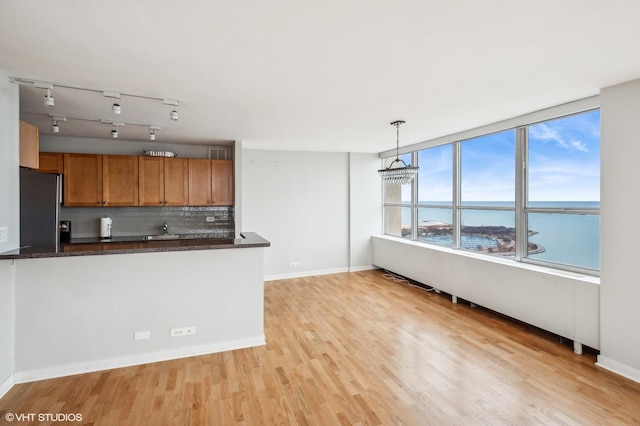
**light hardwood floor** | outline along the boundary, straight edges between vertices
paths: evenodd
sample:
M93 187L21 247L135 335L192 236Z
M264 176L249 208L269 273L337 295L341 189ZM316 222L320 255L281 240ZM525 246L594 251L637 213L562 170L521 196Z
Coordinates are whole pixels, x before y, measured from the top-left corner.
M477 307L451 303L447 297L384 279L380 270L265 282L265 314L266 346L17 385L0 402L0 424L8 413L82 413L82 424L109 425L276 425L345 425L349 424L394 425L548 425L617 425L640 424L640 385L595 366L595 354L574 355L570 342L563 343L557 337Z

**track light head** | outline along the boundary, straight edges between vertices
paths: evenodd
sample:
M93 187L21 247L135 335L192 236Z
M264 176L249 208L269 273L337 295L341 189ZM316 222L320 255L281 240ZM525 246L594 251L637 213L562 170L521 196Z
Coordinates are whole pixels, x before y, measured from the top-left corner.
M54 99L52 95L52 90L51 88L47 88L47 93L45 96L44 102L45 106L53 107L54 105Z
M152 128L149 132L149 140L154 141L155 141L156 137L155 132Z
M121 114L121 108L120 104L116 103L115 102L112 106L112 112L115 114Z
M118 139L119 134L117 128L116 129L115 126L111 132L112 138L116 139L117 137Z
M51 129L52 133L58 133L60 132L60 128L58 124L59 121L67 122L67 118L63 116L51 116L52 120L52 125Z
M170 114L170 117L172 121L178 121L178 119L179 119L177 110L172 110Z

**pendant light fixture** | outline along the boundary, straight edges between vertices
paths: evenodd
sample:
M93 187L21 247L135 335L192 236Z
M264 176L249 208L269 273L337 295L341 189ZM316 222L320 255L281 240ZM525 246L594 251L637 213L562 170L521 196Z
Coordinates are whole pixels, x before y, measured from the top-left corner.
M419 168L417 167L408 166L399 156L399 125L406 123L400 119L391 123L390 124L396 127L396 134L397 138L396 149L396 159L392 161L386 169L377 170L382 179L382 182L388 185L411 183L417 174Z

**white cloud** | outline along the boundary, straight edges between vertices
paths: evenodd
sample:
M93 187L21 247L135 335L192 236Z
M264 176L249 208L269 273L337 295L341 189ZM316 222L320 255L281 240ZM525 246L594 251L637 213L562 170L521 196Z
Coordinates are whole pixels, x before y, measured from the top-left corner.
M588 148L584 142L577 140L571 141L567 141L560 132L545 123L541 123L537 125L529 127L529 134L531 138L539 139L545 142L551 141L564 148L585 152L588 152Z

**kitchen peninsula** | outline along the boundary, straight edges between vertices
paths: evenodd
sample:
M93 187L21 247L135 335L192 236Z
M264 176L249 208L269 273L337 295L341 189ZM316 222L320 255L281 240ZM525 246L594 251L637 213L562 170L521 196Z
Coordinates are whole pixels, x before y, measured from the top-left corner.
M167 241L136 241L61 245L58 249L23 249L0 254L0 268L9 269L9 276L14 282L16 306L15 382L23 382L210 353L265 344L263 318L264 303L263 278L264 248L271 244L255 233L243 233L240 239L179 239Z

